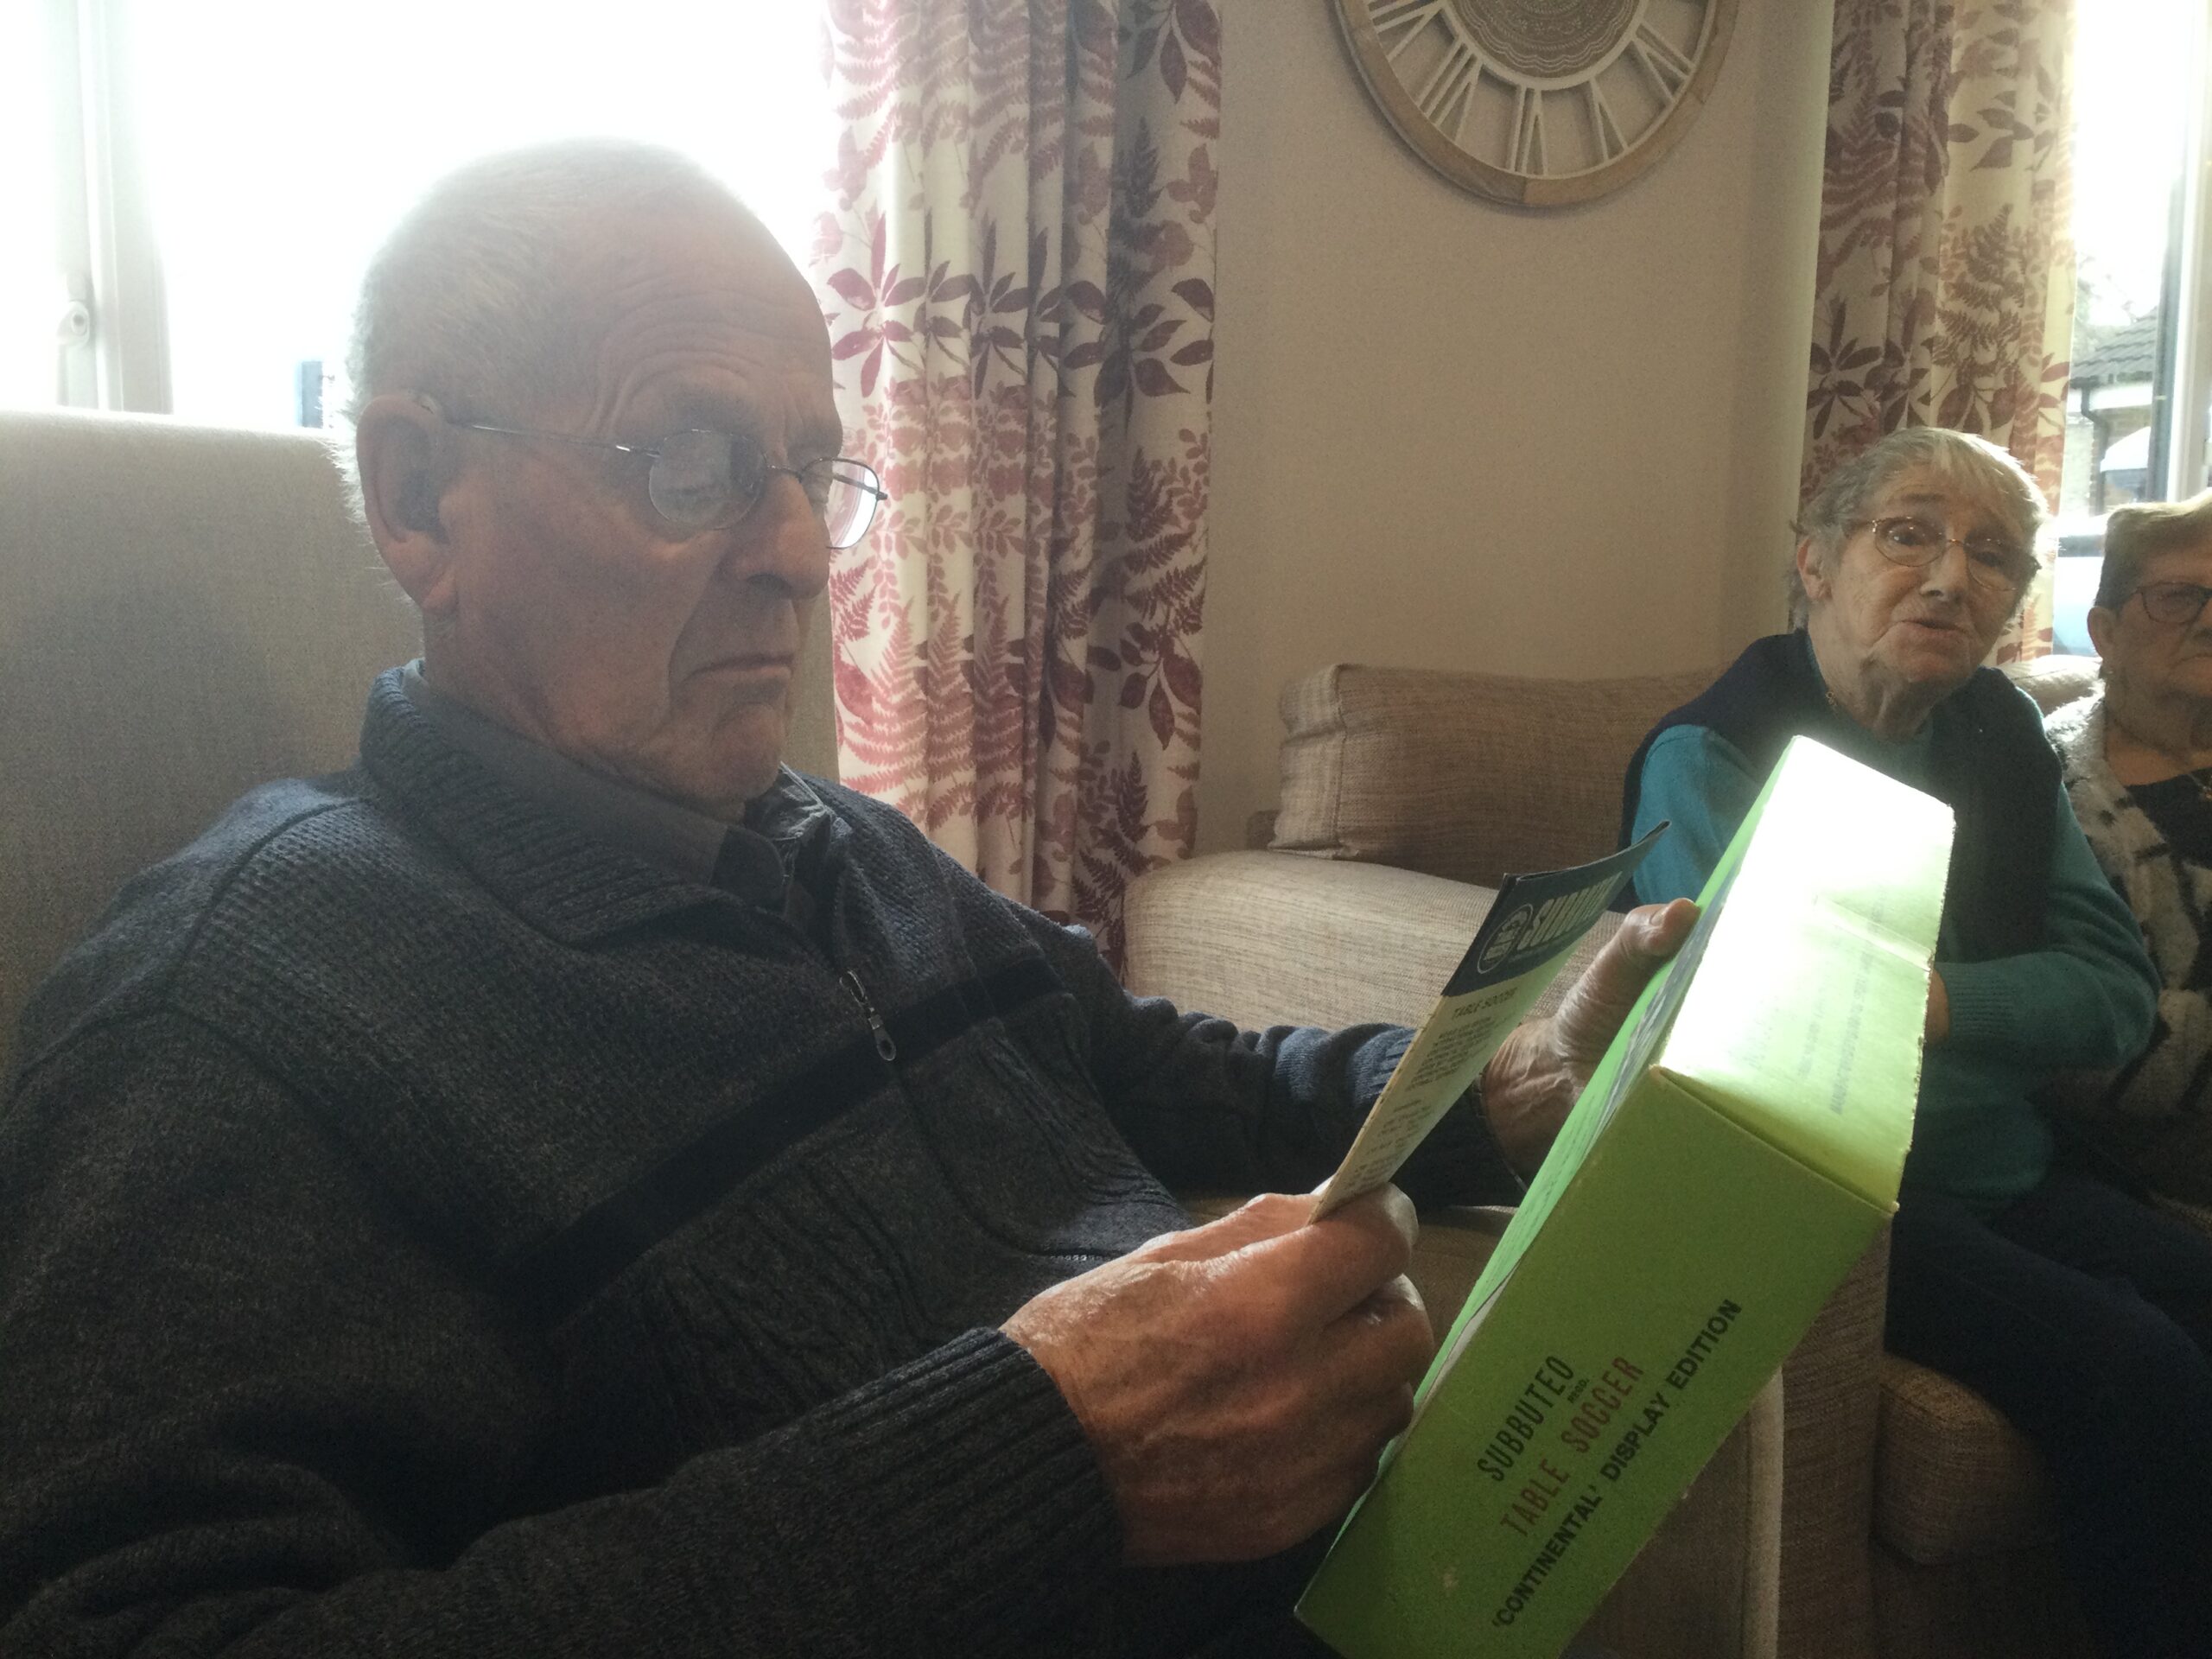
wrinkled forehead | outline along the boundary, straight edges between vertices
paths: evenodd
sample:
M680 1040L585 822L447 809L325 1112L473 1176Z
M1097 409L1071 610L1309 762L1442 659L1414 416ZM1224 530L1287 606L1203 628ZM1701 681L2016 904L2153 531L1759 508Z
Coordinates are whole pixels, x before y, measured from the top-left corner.
M1989 480L1977 477L1965 468L1946 469L1916 465L1878 483L1862 505L1864 518L1907 514L1925 518L1960 533L1983 530L2018 535L2024 528L2017 505Z
M2212 539L2159 549L2142 557L2134 580L2139 588L2159 582L2183 582L2212 588Z
M588 251L579 268L582 412L595 430L639 439L692 425L745 432L793 450L836 450L839 436L827 329L819 304L804 277L772 238L752 219L731 214L613 226L610 238Z

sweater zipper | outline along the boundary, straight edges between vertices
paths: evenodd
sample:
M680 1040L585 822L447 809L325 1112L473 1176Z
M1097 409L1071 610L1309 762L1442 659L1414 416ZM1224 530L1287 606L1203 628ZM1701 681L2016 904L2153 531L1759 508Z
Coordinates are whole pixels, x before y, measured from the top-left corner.
M856 973L849 969L838 975L838 982L855 1001L868 1023L878 1056L887 1064L895 1061L897 1055L896 1045L884 1021L868 997Z

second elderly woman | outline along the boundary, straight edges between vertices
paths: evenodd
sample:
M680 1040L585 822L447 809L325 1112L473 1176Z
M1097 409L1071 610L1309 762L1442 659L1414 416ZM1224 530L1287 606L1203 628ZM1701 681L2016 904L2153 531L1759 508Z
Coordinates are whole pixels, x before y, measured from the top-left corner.
M2102 662L2100 690L2054 714L2047 723L2077 816L2094 853L2141 924L2161 983L2156 1026L2149 1047L2094 1089L2069 1090L2071 1127L2132 1182L2198 1206L2212 1206L2212 491L2187 502L2123 506L2107 518L2099 588L2088 623Z
M2099 870L2069 806L2033 703L1983 662L2021 601L2044 511L2037 486L2011 458L1984 441L1935 428L1895 433L1834 472L1806 507L1794 561L1796 631L1756 641L1709 690L1658 723L1630 764L1623 826L1638 836L1664 818L1674 824L1637 875L1643 900L1697 895L1789 738L1803 733L1951 804L1957 824L1930 995L1916 1126L1892 1230L1886 1338L1891 1351L1961 1380L2001 1410L2044 1454L2059 1503L2062 1549L2088 1618L2113 1655L2212 1653L2212 1619L2202 1567L2212 1556L2212 1508L2201 1500L2212 1450L2212 1240L2056 1159L2053 1131L2036 1097L2061 1068L2117 1066L2142 1046L2152 1028L2155 982L2133 918Z

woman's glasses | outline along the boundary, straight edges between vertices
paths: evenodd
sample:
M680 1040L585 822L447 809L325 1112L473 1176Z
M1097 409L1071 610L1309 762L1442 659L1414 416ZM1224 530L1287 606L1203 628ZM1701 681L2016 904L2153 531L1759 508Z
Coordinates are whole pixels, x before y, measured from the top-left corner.
M1862 521L1850 528L1870 527L1876 549L1893 563L1913 569L1925 568L1939 561L1951 545L1960 546L1966 554L1970 578L1978 586L1990 591L2017 590L2026 579L2028 560L2024 550L2008 538L1998 534L1979 533L1961 537L1948 537L1941 527L1916 516L1903 515Z
M2212 596L2212 588L2178 581L2152 583L2136 590L2132 596L2141 600L2145 613L2152 621L2171 626L2193 626Z

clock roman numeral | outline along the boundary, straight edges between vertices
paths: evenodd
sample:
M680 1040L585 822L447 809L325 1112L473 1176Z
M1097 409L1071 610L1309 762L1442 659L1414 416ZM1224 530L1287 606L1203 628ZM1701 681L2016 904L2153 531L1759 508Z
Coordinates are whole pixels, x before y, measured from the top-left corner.
M1526 176L1540 176L1546 171L1543 131L1542 92L1525 86L1516 89L1512 135L1509 149L1508 170Z
M1657 88L1662 99L1671 102L1690 78L1695 66L1675 46L1653 29L1649 21L1638 21L1627 48Z
M1379 41L1384 46L1387 54L1393 60L1441 11L1446 0L1378 0L1370 9L1370 18Z
M1595 79L1583 83L1590 106L1591 121L1600 162L1610 162L1625 152L1627 146L1611 108L1604 96Z
M1473 48L1454 31L1451 43L1420 92L1414 94L1415 105L1432 124L1458 143L1471 103L1482 60Z

